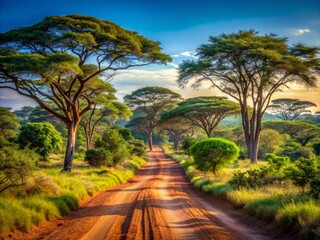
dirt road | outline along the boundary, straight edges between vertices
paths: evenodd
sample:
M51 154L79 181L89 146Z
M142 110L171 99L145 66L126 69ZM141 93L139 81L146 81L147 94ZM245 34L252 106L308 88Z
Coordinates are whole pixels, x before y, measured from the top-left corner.
M106 239L110 240L117 239L157 239L161 240L182 239L229 239L242 239L249 240L270 239L253 230L232 216L231 210L218 207L209 195L201 193L193 188L177 163L166 157L160 149L156 149L148 154L149 162L139 170L136 176L126 184L108 190L91 201L69 216L69 219L64 220L53 229L41 233L34 239L80 239L85 240L90 239L95 240Z

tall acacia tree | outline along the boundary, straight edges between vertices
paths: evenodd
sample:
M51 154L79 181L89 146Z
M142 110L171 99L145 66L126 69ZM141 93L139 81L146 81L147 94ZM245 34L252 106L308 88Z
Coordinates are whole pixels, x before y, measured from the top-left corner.
M181 100L180 94L174 92L166 88L160 87L147 87L139 89L124 97L124 101L134 110L138 113L138 117L132 119L137 123L142 131L146 134L150 151L152 150L152 134L154 129L157 125L161 115L163 112L167 111L174 106L177 102Z
M300 44L291 47L287 45L287 38L281 38L274 34L261 36L256 32L252 30L250 31L239 31L238 33L224 34L216 37L210 36L209 43L201 45L197 50L198 61L184 61L179 67L179 77L178 82L181 87L185 87L192 79L194 88L200 87L204 82L208 82L222 92L232 97L240 103L243 127L249 156L251 162L257 162L258 148L260 136L262 117L269 105L273 94L291 82L301 83L311 87L316 87L316 77L319 73L320 67L317 48L308 47ZM249 112L249 104L252 108Z
M0 34L0 87L14 90L20 94L31 98L37 102L39 106L63 121L68 129L68 136L63 171L70 171L75 148L75 139L77 128L83 115L92 108L89 107L95 102L87 95L88 85L93 84L93 80L99 77L108 77L116 71L133 67L147 65L153 63L165 63L171 60L169 56L162 53L159 43L147 39L135 32L126 30L113 23L92 17L76 15L56 16L48 17L39 23L29 27L19 28ZM53 109L50 104L54 105L58 110Z
M211 134L214 129L225 117L230 115L239 113L240 109L239 105L235 102L229 100L225 97L198 97L194 98L187 99L179 103L177 107L167 112L162 115L162 121L164 122L173 118L183 118L192 126L198 127L202 129L207 135L207 137L211 137Z
M298 99L284 98L279 98L281 99L276 99L272 100L272 104L268 108L279 118L283 120L288 120L292 121L300 115L304 113L310 113L312 112L306 108L308 108L317 106L316 104L309 101L302 101Z

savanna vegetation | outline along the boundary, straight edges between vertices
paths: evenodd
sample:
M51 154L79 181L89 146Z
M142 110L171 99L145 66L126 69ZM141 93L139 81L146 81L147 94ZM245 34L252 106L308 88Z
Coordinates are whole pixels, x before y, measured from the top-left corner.
M147 39L135 32L126 30L113 23L95 18L77 15L60 17L48 17L38 24L0 34L0 88L11 89L38 102L38 107L26 106L14 112L0 106L0 234L15 229L30 231L32 226L47 220L58 218L76 208L87 195L92 196L98 191L127 181L145 161L146 144L151 151L154 144L159 145L166 149L168 155L180 163L193 184L202 190L223 198L261 219L277 221L284 229L305 239L315 239L320 237L320 114L310 114L309 107L314 107L314 103L292 99L272 99L275 92L282 90L291 82L304 84L310 87L316 87L316 78L319 74L319 50L301 44L289 46L286 39L273 34L261 35L254 31L242 31L209 38L209 42L200 46L197 50L198 59L194 61L185 61L180 64L178 82L179 86L199 88L205 81L230 97L214 96L183 99L180 94L163 87L149 86L138 89L124 97L124 103L119 102L115 96L116 90L109 81L116 71L156 63L165 64L171 60L168 54L162 53L159 43Z

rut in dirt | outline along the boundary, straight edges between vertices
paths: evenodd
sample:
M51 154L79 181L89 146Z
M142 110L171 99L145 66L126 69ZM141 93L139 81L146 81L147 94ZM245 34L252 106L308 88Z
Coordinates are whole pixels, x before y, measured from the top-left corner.
M178 164L171 159L165 156L162 150L158 148L148 153L148 163L139 170L134 178L127 183L110 189L101 194L72 214L57 227L43 232L34 239L80 239L85 240L116 239L157 239L161 240L182 239L222 239L231 240L236 239L251 240L260 240L274 239L255 228L250 223L246 223L233 216L235 209L229 206L228 208L216 202L209 196L194 189Z

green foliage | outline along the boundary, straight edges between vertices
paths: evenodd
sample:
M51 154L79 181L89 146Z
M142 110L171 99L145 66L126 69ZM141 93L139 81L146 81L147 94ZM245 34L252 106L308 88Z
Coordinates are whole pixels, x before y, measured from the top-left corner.
M316 177L317 173L317 168L319 164L318 160L315 158L301 158L296 161L292 167L288 169L288 173L287 174L289 178L293 180L294 184L298 185L298 186L302 187L304 193L305 186L308 184Z
M160 120L164 122L167 120L177 117L182 118L191 125L195 127L199 127L206 133L207 137L210 137L213 130L225 117L230 115L239 113L240 109L239 104L229 100L225 97L198 97L194 98L187 99L179 103L177 107L163 114Z
M7 140L11 139L15 137L18 131L19 127L20 126L19 121L15 116L15 114L11 112L7 109L3 107L0 107L0 139Z
M40 154L43 160L48 160L48 156L52 151L61 148L62 138L60 133L55 129L53 125L47 122L43 122L41 123L30 123L20 128L20 133L17 140L21 147L23 148L27 147L31 149L35 149L36 152Z
M315 143L312 145L312 149L313 148L316 155L319 156L320 156L320 141Z
M281 224L289 230L295 230L300 232L301 239L309 240L310 239L319 239L320 235L320 228L319 230L320 222L320 209L318 204L313 201L309 201L305 203L297 203L293 202L285 206L277 212L276 216L276 220Z
M152 148L152 137L153 131L158 124L158 122L162 113L174 107L177 102L181 100L181 95L170 90L166 88L153 86L155 87L148 86L134 91L130 94L124 97L124 101L134 110L134 114L127 126L136 131L142 132L147 136L148 144L151 151Z
M85 161L90 165L94 167L106 166L110 167L113 166L112 154L108 150L102 149L96 150L98 149L90 149L85 152Z
M95 144L96 150L90 150L86 152L86 161L90 164L97 167L105 164L109 166L115 166L120 162L126 157L130 156L130 147L128 143L122 136L117 129L107 129L104 133L101 138L97 140Z
M263 123L264 128L274 129L275 130L282 134L289 134L293 141L297 142L303 146L307 146L307 144L313 141L319 137L320 133L320 127L317 126L309 123L296 121L268 121Z
M123 138L124 140L129 141L133 140L135 138L133 138L131 130L127 128L125 128L121 126L118 126L114 128L120 133L120 134Z
M238 146L234 143L225 139L219 138L209 138L211 139L203 140L193 145L190 149L191 155L193 156L195 165L199 170L206 171L211 171L215 173L220 169L224 167L229 166L239 155L239 150Z
M190 147L199 141L200 140L194 137L185 137L182 142L181 145L181 149L186 153L184 154L190 155Z
M102 20L92 17L77 15L70 15L66 16L50 16L35 25L16 29L0 34L0 87L13 89L19 93L31 98L37 102L39 106L61 120L67 125L69 142L67 146L65 161L63 171L71 171L73 156L75 150L75 132L82 117L91 110L91 106L105 91L106 81L101 80L102 76L109 78L119 70L156 63L164 64L172 60L170 56L161 52L160 43L146 38L133 31L127 30L111 22Z
M320 166L319 164L317 171L315 171L315 175L313 179L311 179L310 184L310 192L313 197L317 199L320 199Z
M131 146L131 153L138 156L144 156L146 153L146 146L143 140L133 139L134 140L130 140L129 143Z
M314 153L313 153L311 148L302 146L298 143L289 141L284 145L282 150L278 152L278 154L284 156L288 156L292 161L296 161L298 159L302 157L305 158L309 158L314 156Z
M234 185L239 189L244 188L254 188L254 189L270 184L284 180L286 177L285 172L290 163L290 159L287 157L280 157L273 154L267 154L267 159L269 163L268 167L257 168L255 169L250 169L246 171L236 171L229 182Z
M36 163L40 158L38 154L31 150L27 149L20 150L15 147L7 146L0 149L0 193L7 189L24 185L26 181L31 175L36 166Z
M266 154L269 153L276 153L284 143L286 136L282 135L277 131L272 129L263 129L261 132L260 138L259 151L259 158L262 159L266 159Z

